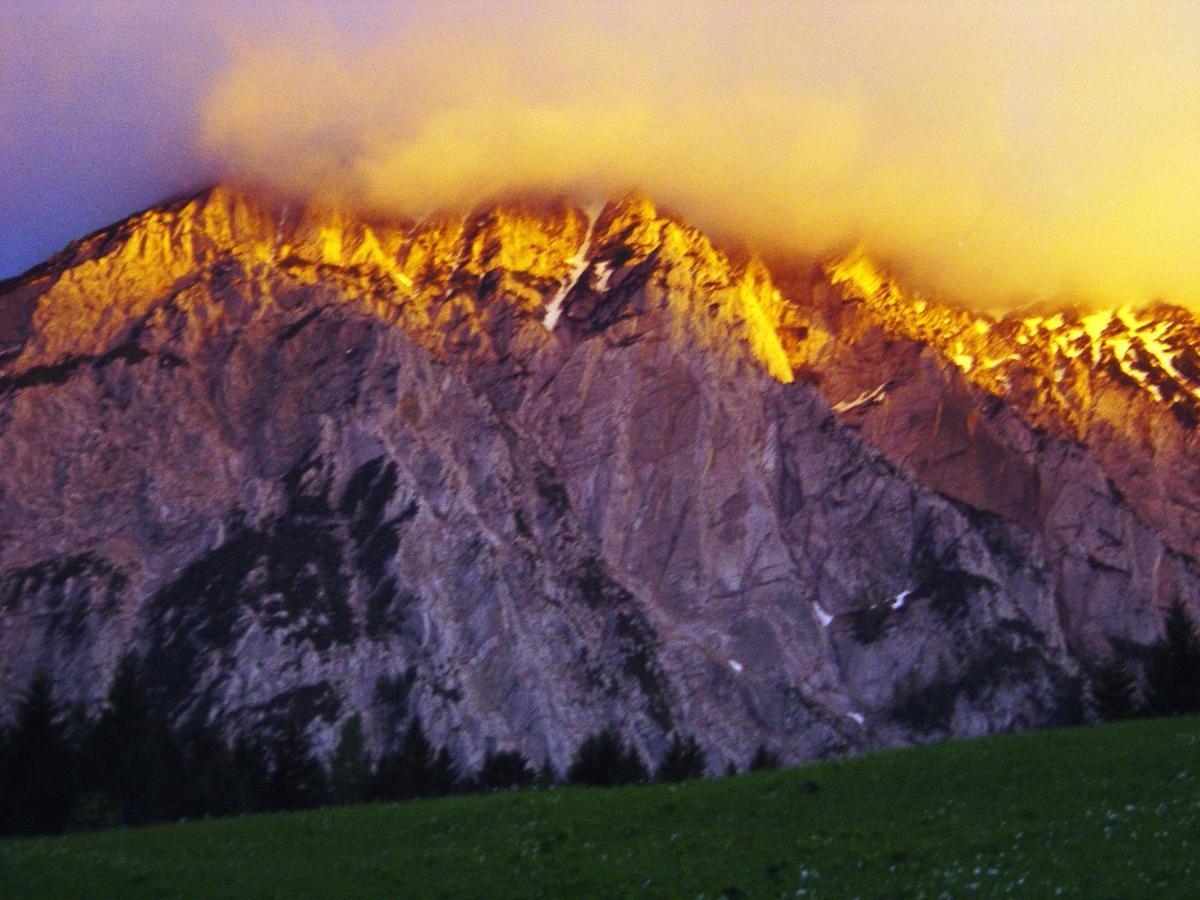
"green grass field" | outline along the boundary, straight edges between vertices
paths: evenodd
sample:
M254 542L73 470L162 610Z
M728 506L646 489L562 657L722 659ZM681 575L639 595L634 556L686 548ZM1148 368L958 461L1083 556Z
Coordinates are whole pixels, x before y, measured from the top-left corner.
M208 821L119 831L0 842L0 897L267 896L658 896L953 897L977 895L1120 897L1200 896L1200 719L1184 717L961 742L684 785L609 789L557 789Z

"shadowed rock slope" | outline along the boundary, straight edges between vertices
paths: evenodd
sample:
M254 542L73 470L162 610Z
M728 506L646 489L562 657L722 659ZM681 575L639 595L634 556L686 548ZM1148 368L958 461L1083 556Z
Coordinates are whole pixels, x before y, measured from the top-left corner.
M675 730L698 737L713 766L745 762L761 742L792 761L889 744L1042 725L1075 716L1088 672L1114 642L1134 649L1155 637L1160 608L1177 595L1196 597L1193 405L1193 323L1185 312L1117 314L1073 357L1027 319L998 322L908 296L861 260L772 275L760 261L734 262L699 232L634 198L589 214L566 205L501 206L419 222L381 221L219 188L144 212L79 242L0 292L0 702L10 709L37 667L49 669L63 698L95 704L125 651L145 655L157 704L177 722L216 721L230 734L298 719L326 750L343 718L360 711L375 748L391 745L413 713L467 765L498 745L564 766L583 735L613 724L655 760Z

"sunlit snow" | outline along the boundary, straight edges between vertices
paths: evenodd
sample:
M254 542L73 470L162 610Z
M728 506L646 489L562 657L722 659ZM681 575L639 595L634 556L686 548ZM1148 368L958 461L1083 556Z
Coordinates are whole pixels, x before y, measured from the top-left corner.
M594 280L593 287L595 291L602 292L608 290L611 277L613 273L610 264L605 261L599 261L594 268Z
M563 283L548 305L543 322L544 326L547 330L553 330L561 314L562 305L566 297L575 286L587 268L587 255L590 250L595 223L597 217L589 215L587 232L579 250L569 261L571 269Z
M883 402L886 397L887 382L881 384L872 390L863 392L852 401L843 401L832 406L833 411L841 413L847 412L860 407Z

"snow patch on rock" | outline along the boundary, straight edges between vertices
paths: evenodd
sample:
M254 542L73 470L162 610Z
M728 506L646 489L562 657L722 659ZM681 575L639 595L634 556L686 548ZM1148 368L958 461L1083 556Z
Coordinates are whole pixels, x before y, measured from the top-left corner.
M559 289L549 303L543 321L544 327L549 331L553 330L561 314L562 304L570 292L576 285L587 268L587 255L591 247L596 217L589 215L587 231L578 251L569 261L571 268Z
M865 406L882 403L886 396L887 382L881 384L872 390L863 392L853 400L840 402L831 407L834 412L843 413Z
M603 292L608 290L610 286L610 282L613 271L610 264L605 261L600 261L595 264L593 272L593 289L599 292Z

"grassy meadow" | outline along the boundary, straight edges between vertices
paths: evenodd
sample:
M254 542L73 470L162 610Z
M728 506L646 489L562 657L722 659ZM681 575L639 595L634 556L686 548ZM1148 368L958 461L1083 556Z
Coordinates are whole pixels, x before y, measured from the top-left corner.
M0 842L0 897L256 896L469 897L958 897L962 896L1195 897L1200 891L1200 718L1174 718L966 741L700 782L623 788L562 788L183 823L144 828Z

